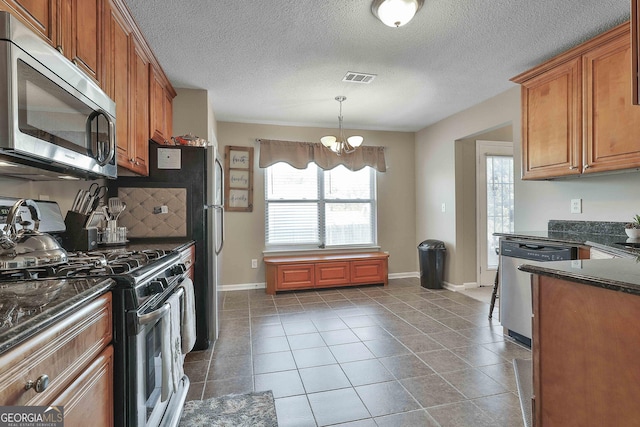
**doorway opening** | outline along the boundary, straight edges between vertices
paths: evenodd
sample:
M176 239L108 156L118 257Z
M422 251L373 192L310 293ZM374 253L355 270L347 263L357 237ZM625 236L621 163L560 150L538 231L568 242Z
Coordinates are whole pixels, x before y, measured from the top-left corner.
M497 250L500 239L492 234L496 232L514 232L514 185L513 142L487 141L477 140L476 145L476 172L477 252L477 282L479 286L493 286L498 262Z

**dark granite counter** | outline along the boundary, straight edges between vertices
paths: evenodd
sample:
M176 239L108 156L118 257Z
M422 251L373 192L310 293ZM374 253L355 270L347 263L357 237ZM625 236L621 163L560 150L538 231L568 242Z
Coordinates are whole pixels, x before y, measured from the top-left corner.
M519 269L526 272L558 278L597 287L634 294L640 296L640 263L632 259L594 259L592 260L558 261L550 262L540 262L526 261L526 264L520 266Z
M59 320L106 292L113 286L114 282L110 279L104 278L100 279L75 279L49 280L45 282L56 282L49 291L53 290L52 301L43 306L38 306L31 308L16 305L14 301L15 297L0 297L0 354L14 347ZM19 295L22 290L25 294L43 281L39 282L0 284L0 290L8 290L14 295ZM39 290L41 294L45 294L47 290ZM33 300L39 298L32 295Z
M17 281L0 282L0 354L4 353L80 307L88 302L109 291L114 284L113 280L106 278L71 278L54 280L21 282ZM157 239L133 240L124 246L101 246L98 250L105 251L156 249L170 251L179 251L195 243L190 239L173 239L167 240ZM24 308L25 304L16 300L16 296L23 292L33 292L38 286L42 289L38 295L50 292L52 297L49 301L32 308ZM50 282L45 290L44 282Z
M640 256L640 252L639 248L627 247L623 244L637 242L624 235L617 235L601 234L585 232L550 231L525 231L510 233L493 233L496 236L512 239L520 239L541 241L584 246L591 246L611 253L621 257L630 258L634 258Z
M640 295L640 249L633 247L629 244L639 242L628 238L624 231L624 223L614 222L568 221L553 220L548 223L548 231L525 231L510 233L494 233L501 238L531 240L585 246L589 246L619 257L614 259L600 259L546 262L539 262L524 260L519 269L526 272L545 275L593 286Z

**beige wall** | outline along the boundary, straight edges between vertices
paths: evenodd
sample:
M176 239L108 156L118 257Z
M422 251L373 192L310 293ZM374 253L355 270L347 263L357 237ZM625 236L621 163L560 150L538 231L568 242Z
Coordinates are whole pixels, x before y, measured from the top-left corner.
M258 147L255 141L259 138L299 141L318 141L320 137L336 130L331 129L218 122L217 136L221 153L227 145L255 147L254 154L254 191L253 212L227 212L225 218L226 239L224 249L223 285L264 283L264 267L261 261L265 247L264 235L265 231L264 178L263 170L257 167L258 161ZM364 136L366 145L386 146L387 172L377 174L378 196L378 242L383 251L388 251L390 255L389 267L390 273L411 273L416 271L415 216L414 134L398 132L357 131ZM259 259L259 269L251 269L251 259Z
M469 233L476 233L467 226L466 211L471 203L470 196L458 197L459 179L466 183L466 172L459 170L455 160L465 158L464 153L456 153L456 142L470 138L479 139L476 135L511 125L513 129L515 182L515 229L522 232L545 230L550 219L589 221L629 221L633 215L640 212L640 198L637 191L639 176L637 171L605 175L593 175L577 178L548 181L521 181L521 145L520 88L514 87L506 92L421 130L416 135L416 231L419 238L433 238L445 241L448 251L445 280L459 286L471 278L468 265L472 264ZM571 198L581 198L583 202L583 214L570 214L570 202ZM447 213L440 213L441 202L447 203Z
M421 130L416 135L416 235L418 239L436 239L444 241L447 248L447 260L445 268L445 281L459 286L469 279L468 265L475 264L471 249L465 252L465 247L471 243L465 240L471 234L475 234L475 227L470 228L464 219L468 210L475 210L475 197L472 202L470 196L456 197L466 192L457 188L457 180L463 179L461 185L471 191L470 178L460 169L464 163L464 153L459 153L460 166L456 166L456 141L472 138L511 125L516 129L520 129L519 89L515 88ZM513 138L515 146L520 143L520 135L517 131ZM441 212L442 202L446 207L446 212Z
M472 284L476 283L478 270L477 259L477 236L476 181L476 141L480 140L487 141L513 141L513 130L511 124L488 132L480 133L472 137L459 140L455 142L456 200L456 253L462 267L462 282Z

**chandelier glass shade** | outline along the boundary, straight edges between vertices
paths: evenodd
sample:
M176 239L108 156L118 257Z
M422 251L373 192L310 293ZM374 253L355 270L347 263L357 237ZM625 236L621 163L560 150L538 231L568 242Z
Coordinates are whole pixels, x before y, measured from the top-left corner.
M405 25L414 17L417 12L424 4L424 0L374 0L371 7L372 13L386 25L392 27L399 27Z
M342 102L346 100L346 96L338 96L334 99L340 103L340 112L338 117L339 123L339 131L338 136L333 136L331 135L322 137L320 141L323 145L339 155L351 153L355 151L363 143L364 139L362 136L352 136L345 138L343 130Z

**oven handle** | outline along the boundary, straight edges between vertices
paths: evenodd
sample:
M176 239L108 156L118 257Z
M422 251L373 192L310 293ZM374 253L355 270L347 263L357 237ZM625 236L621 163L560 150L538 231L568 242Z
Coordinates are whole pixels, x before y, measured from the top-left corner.
M136 321L135 327L136 329L136 335L139 331L139 327L149 324L154 323L168 313L170 309L170 303L164 303L161 307L151 312L146 314L141 314L135 313ZM184 287L180 287L173 293L182 296L184 292Z

